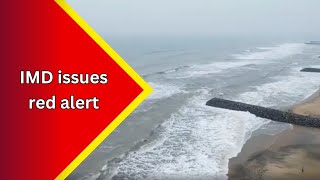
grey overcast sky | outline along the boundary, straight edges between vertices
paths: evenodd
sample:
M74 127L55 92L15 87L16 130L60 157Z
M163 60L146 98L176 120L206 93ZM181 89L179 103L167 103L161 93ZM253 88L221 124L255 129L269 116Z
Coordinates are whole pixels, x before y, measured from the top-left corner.
M202 35L254 33L288 33L315 34L320 35L320 0L67 0L72 7L92 26L100 33L104 33L124 35L145 34L166 34L170 35L181 34L198 34Z

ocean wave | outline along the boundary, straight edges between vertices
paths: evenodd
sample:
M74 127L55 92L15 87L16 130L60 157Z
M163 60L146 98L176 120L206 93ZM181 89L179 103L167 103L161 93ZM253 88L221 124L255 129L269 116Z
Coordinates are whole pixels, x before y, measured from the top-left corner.
M240 112L208 107L204 104L210 97L207 90L198 90L199 96L195 96L188 101L179 111L175 113L163 124L157 129L159 137L152 143L145 145L137 151L128 153L126 157L120 161L115 175L113 179L179 179L183 178L188 179L212 179L216 178L227 179L228 163L229 159L235 156L240 152L243 145L251 136L253 131L270 122L269 120L259 118L247 112ZM306 93L312 93L315 89L319 88L320 80L319 76L313 74L303 73L299 73L299 69L292 69L288 76L283 76L273 77L276 81L253 87L253 91L244 92L235 97L234 100L257 105L266 106L290 105L305 98ZM288 126L282 127L281 131Z
M200 96L192 97L188 103L163 124L161 129L158 129L159 137L156 142L145 146L139 150L128 154L118 165L118 168L113 179L179 179L183 178L190 179L195 178L199 179L226 178L229 158L233 157L240 152L241 148L253 131L260 127L268 121L256 117L250 113L230 111L205 106L205 102L208 98L207 91L202 91Z
M221 109L205 106L206 101L212 97L207 89L203 89L196 92L189 92L195 95L175 113L171 114L171 117L155 129L152 134L153 138L141 141L143 145L139 144L135 147L116 160L114 164L110 164L109 168L104 167L102 171L112 171L113 179L218 179L227 179L226 175L228 171L228 163L229 159L235 156L240 152L243 145L251 136L252 132L260 128L264 125L272 130L267 133L276 133L281 131L288 126L280 127L276 124L266 125L271 121L259 118L247 112L240 112ZM225 62L216 62L208 64L203 64L187 66L183 66L147 75L144 76L148 78L153 75L161 75L162 78L156 77L153 82L148 83L153 87L154 91L148 100L156 100L170 97L176 94L185 93L185 87L174 85L174 79L178 80L179 84L185 82L179 80L182 78L193 78L204 77L214 73L219 73L241 67L256 67L251 65L276 62L271 60L285 58L300 53L304 50L304 44L284 44L274 47L264 47L256 48L255 52L249 51L234 56L238 59ZM289 106L300 100L304 99L306 95L314 92L314 90L319 88L320 80L320 74L306 73L299 72L300 68L293 69L288 75L288 71L293 66L285 66L285 73L283 69L278 69L280 73L273 71L262 77L262 79L268 79L267 83L250 87L250 90L242 91L238 94L234 94L232 100L268 107L279 106ZM299 66L299 63L292 62L287 58L288 64ZM154 83L160 78L163 82ZM164 80L171 80L172 84ZM99 179L104 177L100 176Z
M289 106L295 103L304 99L308 96L312 94L319 88L320 82L320 74L308 73L303 73L299 72L300 68L293 68L288 76L282 76L272 77L276 80L274 82L268 83L258 86L253 87L254 90L247 92L243 93L237 100L246 103L263 106L269 107L276 106L280 104L283 106Z
M231 60L227 61L223 61L210 63L206 64L186 65L181 66L174 68L162 71L152 73L143 75L144 78L150 78L155 77L164 76L171 79L196 78L210 75L211 74L223 72L225 70L242 67L268 63L267 61L265 62L253 60L229 61Z
M165 98L169 97L175 94L181 93L185 93L187 92L183 90L182 87L177 86L175 85L160 83L149 82L149 85L153 88L153 92L151 94L148 98L148 100L151 100Z
M246 66L251 65L260 64L264 62L253 61L255 60L251 60L247 61L234 61L220 62L216 62L208 64L204 64L189 66L189 68L187 69L182 69L187 71L182 71L176 72L172 78L178 79L193 78L197 78L205 76L209 76L209 75L222 72L229 69L237 68Z
M185 66L180 66L172 69L161 71L148 74L143 75L142 77L147 78L152 77L150 76L161 75L171 73L177 72L177 71L185 69L191 67L187 65L183 65Z
M289 56L302 53L304 49L305 45L306 44L298 43L286 43L278 46L270 47L260 47L256 48L256 50L252 52L253 51L247 51L241 54L234 54L233 57L240 60L272 60L285 58Z

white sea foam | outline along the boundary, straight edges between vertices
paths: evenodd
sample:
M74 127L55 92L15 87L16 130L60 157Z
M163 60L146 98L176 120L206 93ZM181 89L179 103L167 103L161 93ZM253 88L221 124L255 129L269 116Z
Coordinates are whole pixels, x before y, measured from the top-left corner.
M248 92L243 93L238 100L242 102L258 105L265 106L275 106L280 104L284 106L288 106L293 104L304 99L308 96L315 92L319 88L320 82L320 75L313 73L302 73L297 69L293 69L291 73L287 76L274 77L278 80L276 82L269 83L254 87L255 90Z
M177 179L185 178L190 179L211 179L218 178L227 179L226 175L228 170L228 160L239 153L243 145L250 137L253 131L259 128L263 125L269 122L269 120L259 118L247 112L238 112L209 107L205 106L205 102L210 98L206 90L197 92L201 95L191 98L189 102L176 113L175 113L164 123L159 131L159 138L153 143L145 146L137 152L133 152L120 162L117 172L120 177L129 177L132 179ZM320 81L319 75L308 73L299 73L298 69L293 69L289 76L275 77L277 81L254 87L252 91L242 93L234 99L242 102L264 106L289 105L301 99L305 98L306 93L311 93L319 87Z
M184 178L191 179L193 178L198 179L226 178L228 167L228 160L240 152L241 148L253 131L269 121L257 118L253 115L246 112L238 112L219 109L205 106L205 102L209 98L204 90L201 95L193 98L182 108L171 116L162 127L160 131L160 138L154 143L146 146L137 152L131 153L120 163L117 171L119 178L131 177L129 179L180 179Z
M302 53L304 49L305 45L306 44L296 43L286 43L278 46L272 47L263 47L257 48L257 51L251 52L252 51L248 52L248 51L241 54L238 54L232 55L236 58L242 60L272 60L285 58L289 56Z
M211 98L206 89L198 91L196 96L192 97L179 111L173 114L162 125L157 131L159 137L151 143L144 146L136 152L130 152L118 165L115 177L119 179L212 179L222 178L227 179L226 175L228 171L228 160L239 153L243 145L250 137L253 131L259 128L263 125L269 122L269 120L259 118L247 112L239 112L226 110L205 106L205 102ZM319 87L320 81L320 75L308 73L300 73L298 69L293 69L291 73L287 76L279 76L275 77L273 82L255 86L248 92L243 92L232 100L269 107L268 106L290 105L304 98L306 94L310 94ZM267 63L271 60L285 58L302 52L304 48L304 44L284 44L274 47L267 47L257 48L256 52L248 51L244 54L234 55L239 60L226 62L216 62L211 64L195 65L180 69L166 72L164 76L167 78L171 77L176 79L183 78L203 77L210 74L221 72L225 70L245 66L251 64L256 64ZM164 84L150 83L154 90L149 99L159 99L169 97L176 94L184 92L183 88L174 85Z
M186 92L180 88L182 87L179 87L174 85L166 84L162 83L162 84L151 82L148 84L153 88L153 92L152 93L148 98L150 100L165 98L169 97L175 94L182 93Z

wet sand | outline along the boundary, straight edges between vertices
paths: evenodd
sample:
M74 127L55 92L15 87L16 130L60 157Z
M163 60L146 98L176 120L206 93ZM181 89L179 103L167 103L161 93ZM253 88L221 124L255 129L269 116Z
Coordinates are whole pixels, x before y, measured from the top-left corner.
M266 179L293 180L297 179L316 180L320 179L320 129L303 127L301 126L291 126L293 127L277 135L257 135L248 140L237 157L230 159L229 164L229 171L228 176L230 180L237 179ZM307 99L296 105L291 109L294 113L316 117L320 117L320 100L319 91Z
M308 116L316 117L320 117L320 91L317 91L316 93L309 98L303 102L293 107L292 110L295 113Z

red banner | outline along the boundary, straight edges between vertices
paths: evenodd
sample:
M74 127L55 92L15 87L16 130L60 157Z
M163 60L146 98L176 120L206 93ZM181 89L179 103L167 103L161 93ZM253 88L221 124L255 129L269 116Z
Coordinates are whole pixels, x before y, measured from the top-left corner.
M3 171L2 179L36 180L53 179L65 179L121 122L136 107L142 102L151 91L150 87L123 61L101 37L97 34L62 0L56 2L52 0L36 0L26 1L3 1L1 16L4 20L1 29L2 38L1 57L2 69L1 74L3 83L1 110L3 114L1 136L5 145L1 148Z

